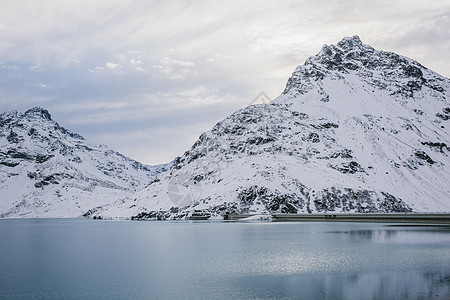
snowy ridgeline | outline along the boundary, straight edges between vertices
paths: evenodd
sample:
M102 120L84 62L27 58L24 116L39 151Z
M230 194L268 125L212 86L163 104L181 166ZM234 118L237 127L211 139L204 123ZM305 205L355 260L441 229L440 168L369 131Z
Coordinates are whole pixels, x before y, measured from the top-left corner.
M158 166L154 167L143 165L112 150L106 146L88 142L81 136L65 129L57 124L46 110L41 108L33 108L22 114L16 111L0 114L0 218L35 217L79 217L93 207L112 203L144 188L158 173L167 169L167 165Z
M2 200L0 213L7 217L4 208L11 204L21 209L21 201L29 201L27 205L45 200L40 194L53 195L69 184L54 184L48 179L48 184L36 187L48 174L34 178L26 168L53 164L49 169L63 169L57 173L64 178L74 165L82 173L86 172L104 182L114 183L115 187L90 181L90 188L66 189L64 195L53 197L65 203L60 207L73 207L83 201L83 207L73 210L91 217L145 219L172 219L217 216L232 213L260 215L270 213L323 213L412 212L450 212L449 130L450 106L450 81L410 59L393 53L376 50L360 41L358 37L345 38L336 45L324 46L318 55L311 57L294 71L283 93L269 104L249 106L236 112L217 124L209 131L202 134L194 145L173 163L166 172L141 165L111 151L110 159L112 164L108 170L103 169L106 150L93 146L81 156L78 152L86 142L68 131L64 134L82 163L73 162L74 157L35 149L35 154L53 155L48 161L26 160L15 167L8 152L2 152L2 168L9 171L2 189L9 192L8 201ZM14 146L10 140L14 140L5 125L5 113L1 118L2 130L1 143L13 148L19 146L40 149L28 133L17 134L25 139ZM27 194L18 199L15 183L28 187ZM115 201L95 201L96 198L111 199L107 193L115 195ZM24 171L13 171L21 165Z

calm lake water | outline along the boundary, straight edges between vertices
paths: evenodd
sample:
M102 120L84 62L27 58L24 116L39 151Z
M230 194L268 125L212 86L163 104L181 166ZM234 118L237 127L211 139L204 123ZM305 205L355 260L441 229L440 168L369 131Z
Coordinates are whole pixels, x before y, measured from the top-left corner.
M450 226L398 226L386 224L358 223L299 223L189 222L156 222L96 221L81 219L33 219L29 220L0 220L0 298L11 299L271 299L450 299Z

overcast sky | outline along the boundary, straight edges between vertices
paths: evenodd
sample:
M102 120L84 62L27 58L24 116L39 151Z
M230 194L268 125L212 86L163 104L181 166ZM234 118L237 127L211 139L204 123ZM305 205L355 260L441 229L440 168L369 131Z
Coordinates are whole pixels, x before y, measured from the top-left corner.
M130 157L148 164L164 163L183 153L194 143L200 134L237 109L247 106L262 91L273 99L281 93L290 74L309 57L318 53L323 44L334 44L346 36L359 35L363 42L376 48L395 52L412 58L446 77L450 77L450 1L383 0L251 1L189 1L69 0L15 1L0 0L0 112L15 110L23 111L34 106L45 107L61 125L93 141L105 144Z

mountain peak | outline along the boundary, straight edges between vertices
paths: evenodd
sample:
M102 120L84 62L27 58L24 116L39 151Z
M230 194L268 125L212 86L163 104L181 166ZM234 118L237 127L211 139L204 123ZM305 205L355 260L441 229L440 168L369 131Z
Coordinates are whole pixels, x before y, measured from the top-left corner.
M26 116L42 118L46 120L51 120L51 114L46 109L39 107L33 107L25 112L25 114Z
M345 37L335 45L333 44L329 45L325 44L322 48L317 57L330 56L337 52L341 54L346 54L353 51L362 51L373 50L373 48L368 45L364 44L358 36L356 35L350 37Z
M392 52L375 49L369 45L363 43L357 35L350 37L345 37L336 44L324 45L318 54L310 57L306 61L304 65L298 66L288 81L283 94L305 94L314 89L321 87L323 78L334 79L342 79L355 76L361 79L367 84L379 88L399 97L410 98L415 94L419 93L424 86L431 89L435 92L440 93L440 97L444 97L445 91L441 85L445 78L421 65L421 64L414 60Z
M169 165L153 166L144 165L113 150L106 146L85 140L82 136L62 127L53 119L48 111L40 107L34 107L23 113L15 111L0 114L0 218L21 217L77 217L93 211L94 207L104 205L128 196L142 188L154 179L156 175L167 169Z
M358 36L355 35L351 37L345 37L335 45L324 45L319 53L315 56L310 57L305 64L307 65L311 64L313 65L318 63L324 66L329 70L333 70L344 71L350 67L350 69L356 68L355 62L370 59L371 54L375 53L375 49L368 45L364 44ZM351 65L346 64L349 61Z
M351 37L345 37L339 42L338 42L337 46L341 47L343 49L349 49L360 48L364 45L360 39L359 36L355 35Z

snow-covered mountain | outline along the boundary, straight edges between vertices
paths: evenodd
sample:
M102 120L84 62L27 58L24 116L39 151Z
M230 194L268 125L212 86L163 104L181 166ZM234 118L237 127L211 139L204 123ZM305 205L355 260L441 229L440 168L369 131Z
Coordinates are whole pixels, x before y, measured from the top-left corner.
M281 95L269 104L249 106L236 112L214 126L211 131L203 133L195 144L175 161L169 171L161 174L148 187L125 199L98 209L95 214L106 217L161 218L181 218L187 216L233 213L252 213L275 212L285 213L354 212L369 212L450 211L450 138L449 134L450 102L450 80L430 70L413 60L394 53L376 50L360 41L359 36L345 38L336 45L324 45L319 54L311 57L294 71Z
M0 114L0 218L29 217L77 217L87 213L92 208L110 203L123 198L143 188L154 179L155 175L168 169L169 165L151 166L143 165L112 150L106 146L88 142L83 137L60 126L53 120L47 110L37 107L22 113L16 111Z

